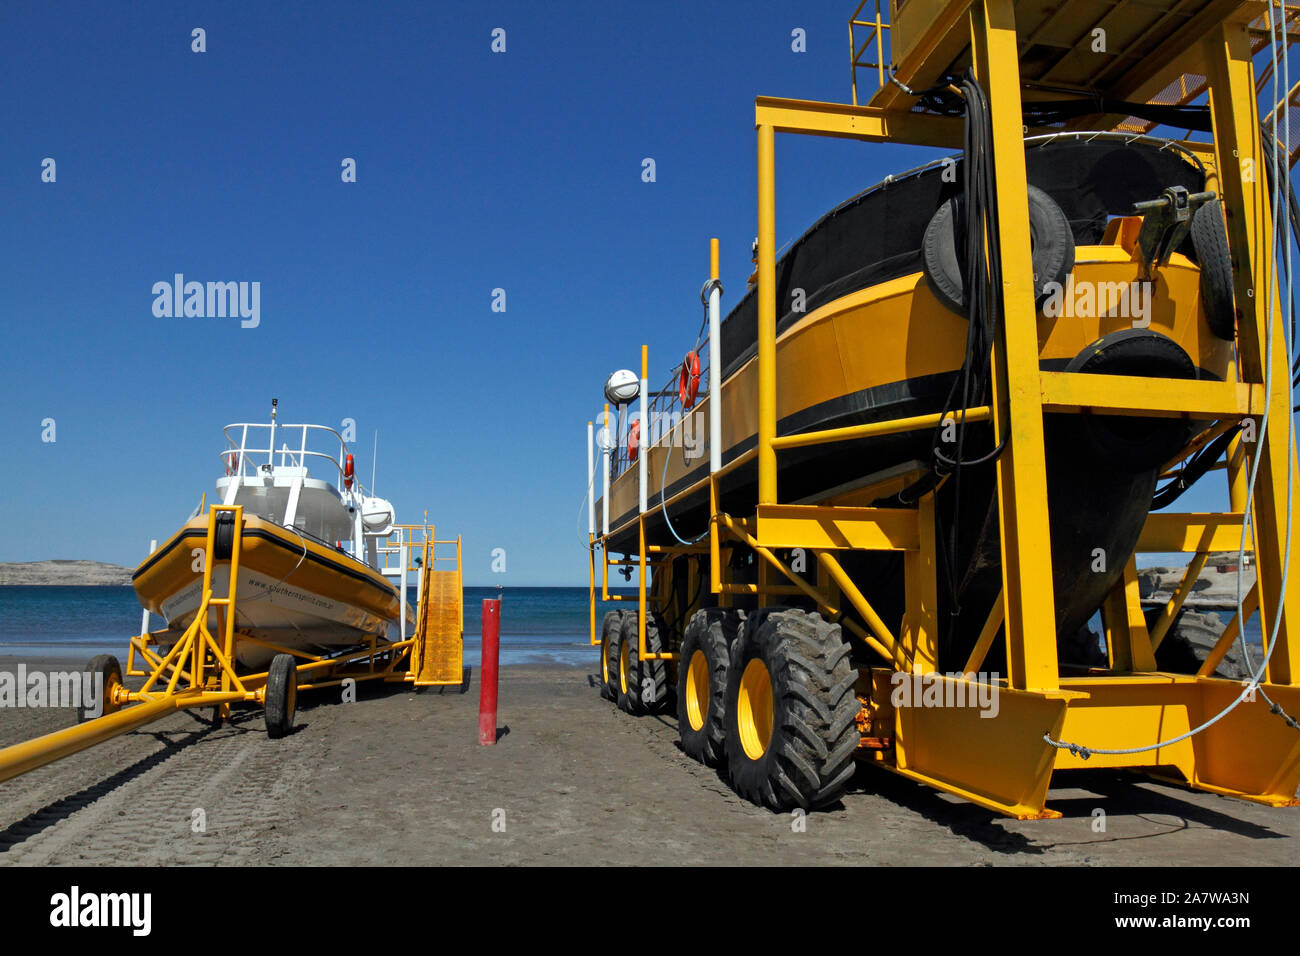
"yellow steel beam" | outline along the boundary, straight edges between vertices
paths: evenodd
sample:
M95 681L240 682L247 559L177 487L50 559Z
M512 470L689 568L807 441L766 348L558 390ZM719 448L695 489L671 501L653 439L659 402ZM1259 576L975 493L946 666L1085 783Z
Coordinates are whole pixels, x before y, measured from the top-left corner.
M1208 556L1208 551L1203 550L1197 552L1189 563L1179 586L1161 611L1160 615L1149 631L1153 654L1159 648L1199 577Z
M244 700L245 694L203 694L198 691L185 691L180 693L165 695L86 722L14 745L0 750L0 781L7 780L135 729L184 707L220 703L227 700Z
M972 5L971 0L911 0L901 9L891 9L890 41L895 73L902 82L915 89L924 89L939 80L943 72L966 45L960 26ZM884 84L871 101L877 105L909 108L915 100L894 84Z
M759 124L757 129L758 149L758 230L757 269L758 275L757 356L758 402L757 452L758 462L758 502L762 504L775 503L777 499L777 477L776 452L772 444L776 434L776 310L775 267L776 259L775 212L774 127L769 124Z
M1197 676L1212 676L1214 672L1239 634L1243 621L1243 617L1235 613L1197 671ZM1249 590L1243 599L1242 609L1244 620L1248 621L1258 608L1258 587L1256 582Z
M987 405L964 410L964 417L960 410L951 412L930 414L886 421L775 437L772 443L777 450L821 444L932 428L947 419L971 423L989 421L993 413Z
M988 0L970 13L971 35L977 73L987 93L990 106L1005 310L1003 341L995 345L993 359L994 426L996 439L1007 444L996 462L1009 671L1014 688L1055 689L1058 685L1055 613L1048 512L1037 331L1028 208L1024 199L1028 187L1023 144L1017 40L1011 0Z
M1251 452L1261 458L1253 505L1261 622L1266 634L1278 626L1278 641L1267 670L1271 682L1290 685L1300 680L1300 621L1300 569L1296 568L1295 548L1287 552L1287 482L1297 480L1294 442L1288 440L1287 427L1291 414L1285 325L1275 305L1276 276L1271 214L1266 190L1265 157L1261 153L1250 43L1245 22L1220 23L1206 35L1204 50L1210 87L1209 99L1232 260L1239 319L1238 352L1241 376L1250 382L1264 382L1271 350L1270 428ZM1281 593L1284 575L1289 580L1285 595ZM1272 619L1279 606L1282 612L1280 622ZM1272 313L1271 340L1267 321Z
M1152 513L1148 515L1136 548L1137 552L1192 552L1200 549L1202 541L1206 542L1205 549L1215 551L1238 551L1243 515L1239 513L1220 513ZM1247 535L1247 549L1253 549L1251 536Z
M1186 741L1134 754L1093 754L1087 759L1064 750L1056 752L1056 769L1163 766L1179 771L1190 787L1274 806L1296 806L1295 794L1300 782L1300 736L1261 702L1241 704L1213 725ZM1089 677L1062 679L1062 688L1080 693L1067 710L1059 739L1103 741L1109 749L1144 747L1179 736L1223 711L1243 691L1240 681L1183 675L1150 674L1125 678ZM1263 684L1260 689L1292 714L1300 710L1300 689L1292 685Z
M1005 606L1003 595L999 593L982 629L981 633L962 670L962 674L973 674L977 672L983 663L1005 618Z
M1244 383L1170 379L1068 372L1040 372L1040 393L1044 410L1055 412L1075 412L1085 409L1111 414L1149 417L1236 418L1263 414L1265 404L1262 386Z
M596 646L599 642L596 631L595 564L595 544L594 535L589 534L588 546L589 550L589 595L590 617L590 646Z
M1060 813L1044 807L1057 752L1042 739L1045 732L1058 739L1069 701L1086 695L1065 691L1025 692L997 685L997 717L984 717L984 711L974 706L904 706L896 708L895 763L881 766L997 812L1021 819L1043 819L1059 817ZM936 674L926 677L944 688L944 701L959 690L969 702L978 682Z
M1113 620L1108 622L1108 644L1112 637L1117 638L1119 643L1109 645L1111 670L1145 672L1154 671L1156 667L1154 654L1141 603L1139 582L1136 571L1136 559L1131 555L1124 569L1122 578L1112 593L1114 603L1107 606L1114 614Z
M764 559L765 564L759 567L761 576L764 566L769 566L779 571L800 591L816 602L818 606L838 614L838 609L829 604L826 595L819 591L790 569L772 553L770 549L746 531L742 524L725 515L719 515L718 520L731 534L745 542L759 556ZM752 593L743 585L726 585L726 589L732 593ZM765 587L761 577L758 589L762 603L761 593L765 590L771 590L770 586ZM881 623L881 633L887 637L889 632ZM744 592L735 589L745 588ZM883 653L884 647L878 647ZM879 617L874 618L879 623Z
M827 571L842 593L863 617L874 636L874 645L886 660L893 662L896 669L902 669L905 662L899 643L889 628L853 582L833 554L828 551L818 551L817 556L820 563Z
M945 117L910 112L908 108L888 110L875 107L771 97L757 97L755 109L755 125L760 128L770 128L776 132L808 134L873 142L888 142L953 149L961 149L963 134L963 120L959 117Z
M799 547L817 549L887 550L918 550L920 544L917 512L912 510L862 507L832 507L797 505L759 505L752 526L755 537L768 547L779 548Z
M916 516L919 544L919 549L905 552L904 561L906 605L900 642L913 673L926 674L938 669L937 576L934 492L922 496L917 503Z

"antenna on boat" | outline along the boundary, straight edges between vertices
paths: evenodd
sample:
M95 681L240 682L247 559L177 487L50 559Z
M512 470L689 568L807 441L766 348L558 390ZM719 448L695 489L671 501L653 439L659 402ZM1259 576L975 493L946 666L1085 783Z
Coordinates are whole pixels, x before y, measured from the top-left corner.
M376 428L374 436L374 445L372 453L372 483L370 487L371 496L375 495L375 472L377 460L377 439L378 433Z
M275 437L278 399L273 397L271 401L271 412L270 435L268 445L268 466L274 468Z

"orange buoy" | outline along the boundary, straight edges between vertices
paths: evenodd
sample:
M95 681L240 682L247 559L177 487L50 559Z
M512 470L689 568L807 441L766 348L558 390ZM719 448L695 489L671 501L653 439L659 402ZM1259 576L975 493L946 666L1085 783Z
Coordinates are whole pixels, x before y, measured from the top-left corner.
M699 357L696 351L692 350L687 353L681 366L679 385L679 397L684 411L692 408L697 398L700 381L700 364Z

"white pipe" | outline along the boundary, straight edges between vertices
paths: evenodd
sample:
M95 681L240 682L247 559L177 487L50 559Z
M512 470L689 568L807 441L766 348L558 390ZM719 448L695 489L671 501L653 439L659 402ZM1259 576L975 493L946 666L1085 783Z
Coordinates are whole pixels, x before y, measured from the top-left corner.
M143 609L141 631L142 636L150 633L150 612L147 607ZM151 556L157 549L157 539L151 539L149 550Z
M642 377L640 383L640 446L638 456L639 500L640 513L644 514L648 509L647 464L650 439L647 407L648 377Z
M276 428L277 411L275 399L272 403L270 430L270 439L268 445L268 463L274 470L274 447Z
M408 576L409 550L406 544L406 537L404 529L398 529L399 548L401 566L399 612L400 622L400 639L405 640L407 636L406 612L408 596Z
M423 607L424 568L421 564L417 577L417 610ZM427 526L423 533L426 538L429 536ZM413 531L409 536L411 543L414 543ZM405 541L406 532L403 532ZM427 510L425 520L427 521Z
M605 537L609 535L609 497L610 475L610 445L609 416L607 408L604 413L604 439L602 443L602 468L603 472L602 487L602 532Z
M355 494L352 498L354 509L354 537L353 558L364 563L366 559L362 508Z
M721 385L722 355L720 331L720 302L721 288L718 283L713 283L709 297L709 362L708 379L710 474L717 473L722 468L721 412Z
M594 483L594 446L593 423L589 421L587 427L587 449L588 501L589 535L595 535L595 506Z

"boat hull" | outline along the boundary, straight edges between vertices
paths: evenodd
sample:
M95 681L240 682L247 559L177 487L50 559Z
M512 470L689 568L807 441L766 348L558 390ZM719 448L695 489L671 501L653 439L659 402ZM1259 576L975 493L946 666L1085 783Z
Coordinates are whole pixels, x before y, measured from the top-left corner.
M379 573L346 554L263 519L246 514L238 558L236 627L239 634L297 651L325 655L340 652L389 635L405 605L395 588ZM142 606L166 619L168 626L159 643L166 650L193 621L202 600L203 573L200 559L206 542L208 519L204 514L191 520L135 571L132 582ZM276 651L247 641L240 641L236 649L237 664L249 670L263 670ZM213 597L227 597L230 560L216 560L212 576ZM213 611L210 626L216 626L219 609Z
M844 296L803 317L778 336L776 356L778 436L939 413L962 364L967 321L940 304L919 272ZM1104 418L1081 424L1079 416L1049 415L1045 423L1053 562L1056 573L1058 635L1073 635L1090 617L1132 553L1147 514L1161 461L1128 459L1105 446L1092 431ZM890 506L892 496L924 475L930 466L934 429L788 449L778 452L778 492L781 503ZM941 666L961 667L1000 586L1000 542L991 464L963 469L961 499L948 481L935 497L943 529L957 528L957 550L950 563L952 579L939 582L942 609ZM648 492L647 543L667 547L703 534L709 523L707 428L709 396L678 423L646 450ZM1176 253L1161 271L1142 335L1181 357L1184 366L1154 362L1141 374L1223 379L1229 369L1232 346L1212 332L1200 304L1199 268ZM1065 371L1089 353L1099 339L1135 329L1132 315L1039 316L1039 356L1043 370ZM722 384L723 467L756 447L757 360L750 357ZM900 624L902 611L901 562L897 555L861 556L862 569L853 576L886 622ZM638 553L638 469L635 463L613 479L610 492L611 552ZM1076 285L1137 282L1139 269L1128 250L1114 246L1078 247L1073 277ZM757 500L757 469L751 458L721 479L721 511L740 516L753 513ZM1149 429L1149 445L1174 454L1201 424L1154 418L1128 418L1125 426ZM993 448L988 426L972 426L966 456L979 455ZM1106 556L1104 573L1091 568L1098 549ZM668 522L659 506L667 499Z

